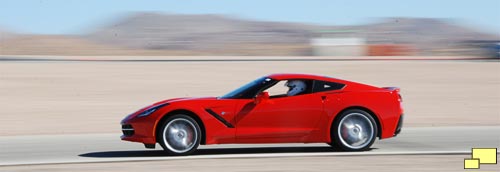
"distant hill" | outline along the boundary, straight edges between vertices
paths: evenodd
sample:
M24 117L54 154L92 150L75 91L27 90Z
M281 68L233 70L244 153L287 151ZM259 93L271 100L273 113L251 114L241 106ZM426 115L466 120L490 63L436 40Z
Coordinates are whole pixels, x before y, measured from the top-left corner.
M421 54L435 54L440 51L450 52L464 41L477 40L500 40L500 35L494 35L480 32L470 28L464 27L448 20L421 18L387 18L371 24L352 26L326 26L296 23L259 21L229 17L218 15L184 15L149 13L138 13L125 16L115 22L99 27L88 33L74 36L64 35L16 35L0 30L0 39L3 39L0 45L0 54L90 55L282 55L312 55L311 39L322 35L321 31L340 31L334 36L341 37L360 37L365 38L369 44L406 44L412 46Z
M292 55L305 55L310 54L311 50L309 46L310 39L319 35L315 32L323 30L347 30L354 31L348 35L367 38L368 43L377 44L385 44L389 43L406 44L414 46L417 51L430 52L441 49L449 49L466 40L500 40L500 36L488 34L458 25L449 20L422 18L391 18L383 19L376 23L357 26L327 26L311 25L295 23L254 21L215 15L171 15L151 13L141 13L128 16L113 24L100 28L85 37L91 40L104 43L129 47L149 49L167 49L197 51L221 51L225 50L236 51L244 49L246 45L283 45L302 48L296 50Z
M290 51L304 55L311 53L309 49L303 50L303 48L295 49L292 47L308 47L308 43L311 36L311 31L317 27L303 24L275 22L265 22L245 20L216 15L167 15L151 13L141 13L139 14L131 15L115 23L97 30L85 36L85 38L98 42L136 48L153 49L168 49L198 51L206 51L210 52L217 51L223 52L228 51L235 51L253 48L249 45L258 45L257 48L263 45L271 45L279 47L291 47Z
M15 33L8 31L4 29L0 28L0 40L3 40L14 37L17 35Z

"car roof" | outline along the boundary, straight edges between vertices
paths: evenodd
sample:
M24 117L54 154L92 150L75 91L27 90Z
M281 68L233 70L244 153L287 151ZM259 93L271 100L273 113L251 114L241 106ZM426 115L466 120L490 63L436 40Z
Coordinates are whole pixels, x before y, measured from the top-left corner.
M373 89L380 89L377 87L373 86L355 82L339 79L326 76L313 75L309 74L303 74L283 73L279 73L277 74L273 74L267 75L267 77L278 80L298 79L305 79L320 80L324 81L340 83L348 85L353 88Z
M315 75L307 74L303 74L285 73L279 73L277 74L272 74L267 76L267 77L278 80L295 79L308 79L333 81L338 79L331 78L331 77Z

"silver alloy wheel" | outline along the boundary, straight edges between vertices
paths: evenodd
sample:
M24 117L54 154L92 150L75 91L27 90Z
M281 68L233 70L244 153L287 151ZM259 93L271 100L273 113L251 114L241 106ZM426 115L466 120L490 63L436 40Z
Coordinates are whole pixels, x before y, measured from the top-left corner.
M184 153L189 151L197 144L198 134L195 125L190 121L186 119L182 118L176 118L167 123L167 124L164 128L163 133L163 137L165 145L170 151L177 153Z
M351 113L342 118L337 129L340 140L342 144L351 149L362 149L370 143L374 136L374 126L371 120L366 116L360 113Z

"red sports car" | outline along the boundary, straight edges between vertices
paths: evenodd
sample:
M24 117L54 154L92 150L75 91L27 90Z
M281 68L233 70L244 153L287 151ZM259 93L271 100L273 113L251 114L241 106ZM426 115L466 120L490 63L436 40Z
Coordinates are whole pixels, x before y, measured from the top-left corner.
M329 77L301 74L274 74L259 78L225 95L218 97L186 98L178 98L161 101L140 110L131 114L121 121L123 135L121 139L145 144L145 148L154 148L156 143L160 144L166 152L175 155L186 155L195 151L200 144L257 143L327 143L336 148L349 151L356 151L367 150L374 142L377 137L381 139L388 138L395 136L401 131L403 117L402 100L397 87L377 87Z

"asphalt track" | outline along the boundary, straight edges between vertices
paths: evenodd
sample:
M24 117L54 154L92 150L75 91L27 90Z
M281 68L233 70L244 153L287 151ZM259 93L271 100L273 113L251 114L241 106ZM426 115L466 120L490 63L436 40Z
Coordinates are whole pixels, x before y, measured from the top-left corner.
M379 155L406 155L467 154L471 152L471 148L500 148L500 126L482 126L480 127L436 127L414 128L404 128L401 134L394 138L381 140L377 140L370 151L360 152L340 152L333 150L325 144L277 144L219 145L201 146L195 155L175 157L165 155L158 146L156 150L145 149L141 144L119 141L119 134L85 134L61 135L15 136L0 137L0 166L39 164L79 163L100 162L119 162L165 160L199 159L216 158L250 158L273 157L300 157L323 156L356 156Z

